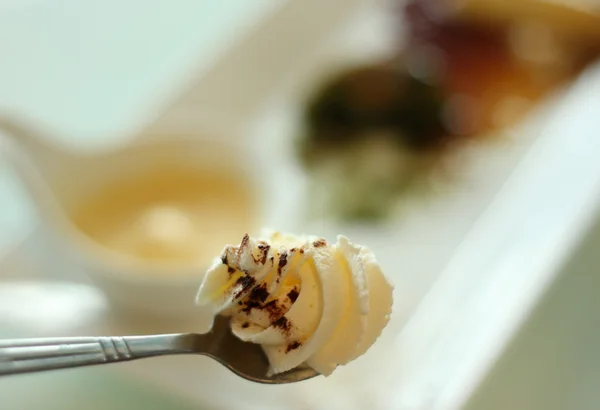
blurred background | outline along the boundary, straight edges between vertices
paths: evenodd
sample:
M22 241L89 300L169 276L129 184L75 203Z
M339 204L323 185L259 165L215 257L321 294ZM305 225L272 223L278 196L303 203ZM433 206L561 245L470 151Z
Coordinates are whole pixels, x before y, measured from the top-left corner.
M194 295L207 265L226 243L237 243L246 232L257 235L262 227L335 237L338 232L372 248L395 285L393 321L372 352L326 379L277 388L250 385L204 358L163 358L104 368L85 369L0 379L1 409L188 409L350 409L354 408L401 409L595 409L600 398L594 386L600 377L600 356L593 350L600 340L595 290L598 267L596 220L600 196L600 139L600 3L583 0L437 0L255 1L91 2L33 0L0 2L0 337L165 333L206 330L210 319L193 307Z

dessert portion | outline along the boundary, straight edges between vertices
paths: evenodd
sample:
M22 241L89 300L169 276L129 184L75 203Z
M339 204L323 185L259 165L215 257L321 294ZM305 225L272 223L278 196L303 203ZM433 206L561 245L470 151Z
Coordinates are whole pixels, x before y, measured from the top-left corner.
M208 271L200 287L196 301L198 305L212 307L214 314L230 315L232 332L243 341L260 344L268 357L273 375L304 365L309 366L324 375L330 375L338 365L344 365L365 353L379 336L390 319L393 287L383 274L372 252L363 246L353 244L345 236L338 236L336 244L331 244L319 237L290 235L274 232L261 239L245 236L239 246L227 245L220 256Z
M404 67L396 61L391 60L351 68L325 83L308 103L304 115L304 130L298 142L298 152L310 178L310 198L307 207L318 218L323 217L339 219L346 221L371 221L385 219L397 201L399 194L405 192L422 175L439 161L439 155L452 141L445 132L442 116L443 108L443 94L438 88L407 73Z
M317 220L334 218L346 221L376 222L400 216L405 204L412 205L414 200L431 200L461 179L468 171L462 153L503 136L506 130L521 122L545 98L567 83L600 54L600 12L580 1L560 2L548 0L409 0L392 2L396 20L398 47L386 56L359 66L349 66L314 86L302 110L303 117L297 143L297 153L309 175L311 184L306 207Z

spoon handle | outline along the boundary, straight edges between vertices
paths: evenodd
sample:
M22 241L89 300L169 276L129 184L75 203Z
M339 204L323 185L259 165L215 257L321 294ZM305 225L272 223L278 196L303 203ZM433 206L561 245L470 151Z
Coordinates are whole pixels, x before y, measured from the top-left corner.
M149 357L176 354L192 353L193 344L187 342L192 335L183 334L116 337L53 338L44 338L0 340L0 376L14 374L95 365L114 363Z

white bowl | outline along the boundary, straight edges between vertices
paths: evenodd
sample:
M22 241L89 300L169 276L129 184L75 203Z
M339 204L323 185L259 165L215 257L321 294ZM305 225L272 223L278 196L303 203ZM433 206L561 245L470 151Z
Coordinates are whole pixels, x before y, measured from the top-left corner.
M236 138L214 138L218 133L208 132L195 135L146 135L123 147L76 155L42 142L43 138L36 137L15 128L14 133L20 134L21 139L0 138L0 147L12 163L34 199L52 239L49 246L60 253L62 259L82 276L75 279L91 283L102 291L110 302L110 306L121 313L140 313L162 316L184 315L195 313L194 296L210 260L199 260L193 263L159 262L147 263L133 256L122 254L103 246L83 233L69 217L69 211L83 203L101 187L124 176L142 174L159 163L174 163L187 169L232 176L251 186L248 206L257 210L249 233L255 234L277 204L267 190L274 188L270 182L272 175L264 170L248 139ZM25 141L21 145L15 141Z

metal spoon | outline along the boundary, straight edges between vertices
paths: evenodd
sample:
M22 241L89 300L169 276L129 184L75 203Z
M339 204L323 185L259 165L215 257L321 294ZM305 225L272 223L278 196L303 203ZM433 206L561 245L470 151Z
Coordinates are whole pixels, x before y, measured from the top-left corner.
M301 381L317 376L317 372L309 368L296 368L284 373L270 375L268 359L259 345L241 341L230 332L229 318L219 316L215 320L212 330L205 334L188 333L157 335L114 337L39 338L0 340L0 375L7 375L95 365L114 363L165 355L198 354L211 357L241 377L254 382L268 384L283 384Z

